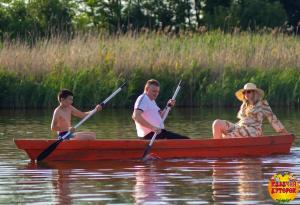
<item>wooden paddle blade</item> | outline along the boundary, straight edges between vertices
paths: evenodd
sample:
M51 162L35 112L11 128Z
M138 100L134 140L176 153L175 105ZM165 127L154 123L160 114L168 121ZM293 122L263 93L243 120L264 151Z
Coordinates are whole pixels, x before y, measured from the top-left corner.
M44 159L53 152L56 148L63 140L64 139L60 139L56 141L52 144L46 149L42 152L41 152L37 158L37 161L42 161Z

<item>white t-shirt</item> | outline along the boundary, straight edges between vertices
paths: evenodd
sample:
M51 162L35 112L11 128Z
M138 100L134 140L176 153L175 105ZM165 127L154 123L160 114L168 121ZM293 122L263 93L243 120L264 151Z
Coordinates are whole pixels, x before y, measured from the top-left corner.
M155 101L150 99L146 94L141 94L137 99L134 106L134 109L141 110L142 112L141 116L148 122L154 126L164 129L164 124L159 112L160 110ZM152 130L142 125L135 121L137 132L138 137L143 137L151 132L152 132Z

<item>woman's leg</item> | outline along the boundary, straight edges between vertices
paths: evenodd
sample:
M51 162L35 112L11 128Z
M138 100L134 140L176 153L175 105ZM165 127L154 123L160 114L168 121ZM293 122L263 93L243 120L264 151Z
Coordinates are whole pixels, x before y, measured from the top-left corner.
M228 127L225 121L224 120L220 120L218 119L214 121L212 125L213 137L215 139L220 139L222 138L222 134L223 134L227 131Z
M73 134L75 136L70 139L72 140L95 140L96 138L96 133L92 132L84 131L86 132L77 132Z

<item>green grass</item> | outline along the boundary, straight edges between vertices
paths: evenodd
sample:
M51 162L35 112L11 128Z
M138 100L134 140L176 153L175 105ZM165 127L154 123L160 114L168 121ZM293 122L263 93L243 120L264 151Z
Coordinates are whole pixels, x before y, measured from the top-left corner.
M155 78L161 82L161 92L158 101L162 106L171 95L178 81L182 78L184 82L184 86L178 97L178 106L236 106L240 103L234 98L234 92L248 82L253 82L266 91L266 97L272 105L289 106L300 106L300 57L300 41L298 37L290 36L279 33L272 34L260 33L247 33L225 34L219 31L198 34L186 33L176 37L153 33L147 33L134 36L129 34L121 36L108 37L98 36L79 36L68 42L58 39L42 40L33 47L29 47L23 42L3 42L0 52L0 108L36 108L53 107L57 104L56 95L61 88L71 89L75 94L75 106L90 107L100 100L104 99L114 89L124 81L128 81L128 88L109 104L115 107L128 107L132 106L137 96L142 92L146 79Z
M66 68L54 70L38 79L26 76L21 76L13 72L3 71L0 72L0 88L2 91L0 95L0 108L31 108L54 107L57 103L57 93L62 88L70 88L75 94L75 105L82 107L91 107L97 102L104 99L119 85L126 80L128 80L128 87L110 103L110 106L119 107L128 107L132 106L138 94L142 93L145 81L150 78L157 78L161 83L161 93L158 100L159 104L164 105L165 101L170 98L178 81L182 77L184 85L178 97L178 105L183 106L236 106L240 103L234 98L234 92L240 88L247 82L252 82L257 83L260 87L266 91L266 97L273 105L288 106L298 106L300 98L300 71L293 69L262 71L264 70L245 70L233 71L227 68L222 74L217 75L208 69L201 69L200 71L196 68L190 70L183 74L166 71L154 71L146 75L141 69L132 70L128 77L116 73L111 69L98 67L90 70L85 69L76 71Z

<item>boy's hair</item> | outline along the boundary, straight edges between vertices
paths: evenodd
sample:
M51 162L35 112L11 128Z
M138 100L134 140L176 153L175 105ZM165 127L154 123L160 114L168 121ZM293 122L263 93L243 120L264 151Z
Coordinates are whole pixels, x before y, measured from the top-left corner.
M160 87L160 83L158 81L154 79L151 79L146 82L144 90L146 90L146 88L152 85L159 87Z
M69 96L73 96L73 94L70 90L66 89L62 89L58 94L58 101L61 102L61 99L65 99Z

